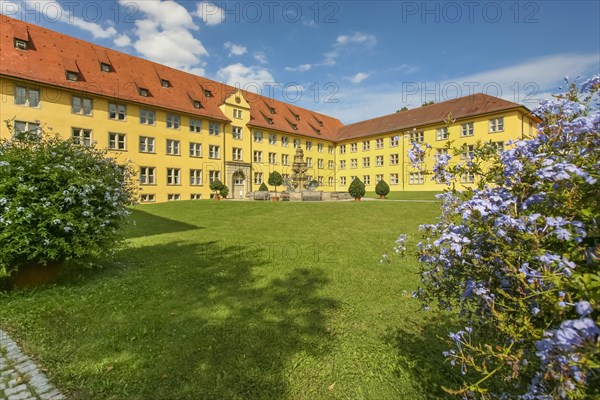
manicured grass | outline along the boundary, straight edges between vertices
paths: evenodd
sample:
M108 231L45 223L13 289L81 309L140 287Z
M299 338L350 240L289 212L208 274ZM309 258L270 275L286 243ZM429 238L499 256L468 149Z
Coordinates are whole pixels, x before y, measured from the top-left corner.
M386 197L387 199L394 200L436 200L436 195L442 193L441 191L404 191L406 192L396 191L397 192L391 191ZM367 192L365 197L376 198L380 197L374 192Z
M128 230L129 246L102 269L76 274L53 286L0 295L1 327L9 331L28 353L34 355L69 399L256 399L426 399L443 397L439 385L452 385L457 375L443 360L440 352L448 348L441 338L452 323L450 316L419 311L419 304L409 295L419 284L418 267L412 257L380 265L381 254L392 246L399 233L408 233L410 243L418 241L417 225L433 221L439 210L434 203L373 202L297 203L204 201L161 204L136 207L132 217L137 223Z

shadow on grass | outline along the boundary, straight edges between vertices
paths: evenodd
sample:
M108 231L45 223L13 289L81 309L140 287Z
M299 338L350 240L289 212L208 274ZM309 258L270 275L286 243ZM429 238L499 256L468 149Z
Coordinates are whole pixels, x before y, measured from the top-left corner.
M401 328L388 332L385 339L388 344L397 350L398 358L397 373L404 373L408 370L413 376L413 381L429 399L440 399L451 398L442 390L442 386L454 388L460 386L461 378L460 369L452 367L449 363L445 362L442 352L451 349L446 339L450 331L457 327L456 323L451 317L436 314L404 324L407 328Z
M130 218L135 224L126 227L125 233L128 238L135 238L170 233L174 233L202 229L202 227L171 219L166 218L143 211L139 209L133 209Z
M290 370L288 365L292 357L317 357L329 352L333 338L326 328L327 315L339 306L334 300L319 295L320 289L328 283L323 270L299 268L289 271L264 271L271 279L256 274L260 268L277 268L262 249L237 246L223 247L214 242L198 243L171 242L158 245L124 250L120 257L138 263L113 282L98 282L105 286L103 290L90 295L82 313L94 313L100 320L68 319L69 310L57 310L61 315L49 316L49 325L58 318L70 321L62 328L69 336L57 335L56 348L61 349L61 341L72 349L59 356L61 386L72 399L124 398L133 399L285 399L288 392L286 375ZM84 333L68 325L87 324ZM80 338L72 338L73 331L79 331Z

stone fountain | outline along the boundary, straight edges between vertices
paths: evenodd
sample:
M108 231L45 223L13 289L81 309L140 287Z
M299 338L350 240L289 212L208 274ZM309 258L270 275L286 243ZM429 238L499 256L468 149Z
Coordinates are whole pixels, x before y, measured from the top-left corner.
M294 160L292 166L291 183L293 188L295 192L301 192L305 187L307 179L306 171L308 170L308 166L304 159L304 154L302 148L297 148L294 156Z

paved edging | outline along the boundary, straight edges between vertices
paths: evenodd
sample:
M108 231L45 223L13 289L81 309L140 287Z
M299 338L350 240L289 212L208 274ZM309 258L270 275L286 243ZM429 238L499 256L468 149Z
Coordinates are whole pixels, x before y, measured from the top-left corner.
M0 399L13 400L65 400L65 397L51 384L47 378L38 368L33 361L22 352L14 341L10 338L6 332L0 330Z

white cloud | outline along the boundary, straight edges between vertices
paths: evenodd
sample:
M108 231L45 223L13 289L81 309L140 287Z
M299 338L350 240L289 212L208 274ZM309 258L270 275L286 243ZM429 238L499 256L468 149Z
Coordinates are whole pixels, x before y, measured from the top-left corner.
M259 62L261 64L267 64L268 62L268 60L265 52L259 51L258 51L253 54L253 58Z
M198 16L206 25L211 26L217 25L225 22L225 14L223 9L212 3L203 1L203 2L198 3L196 11L194 15Z
M369 73L359 72L349 79L352 83L356 84L360 83L369 77L370 74Z
M356 32L351 35L341 35L337 37L336 41L336 45L341 46L351 45L354 44L363 45L367 47L373 47L377 42L376 36L372 34L368 34L360 32Z
M125 47L130 46L132 42L130 38L126 34L122 34L118 36L113 40L114 45L118 47Z
M224 43L224 48L228 50L229 50L229 57L234 56L240 56L246 53L247 53L247 48L241 45L238 45L228 41Z
M236 63L220 69L217 73L218 79L223 82L232 86L243 87L251 83L260 85L262 86L268 83L274 83L274 78L268 70L261 67L253 66L249 67L240 63Z
M420 67L410 65L408 64L403 64L401 65L396 67L390 68L390 71L395 72L400 72L404 74L410 74L418 71Z
M310 64L303 64L296 67L285 67L285 70L291 72L305 72L310 70L311 68L312 70L312 65Z
M174 1L146 0L118 0L122 4L128 4L135 3L144 18L138 19L135 23L134 33L137 37L133 44L134 48L145 57L153 61L177 68L186 70L202 67L201 57L208 56L208 52L200 41L193 36L192 31L197 31L198 27L194 24L192 16L187 9Z

